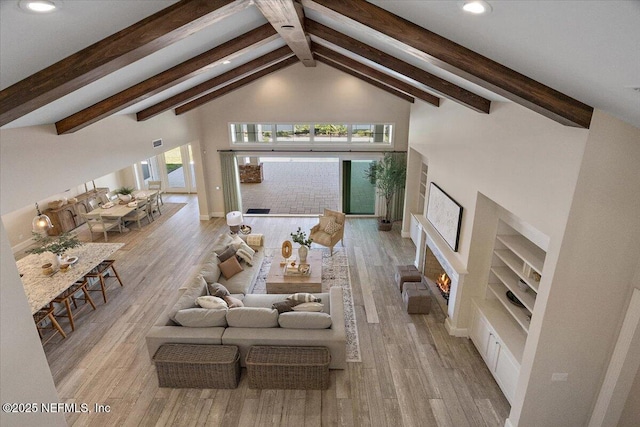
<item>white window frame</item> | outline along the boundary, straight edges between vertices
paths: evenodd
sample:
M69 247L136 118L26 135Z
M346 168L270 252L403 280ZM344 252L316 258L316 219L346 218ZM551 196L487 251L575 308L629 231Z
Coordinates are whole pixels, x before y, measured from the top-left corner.
M300 121L298 122L255 122L257 123L231 122L228 123L229 139L231 146L238 146L255 148L260 147L271 147L280 146L284 147L299 146L304 147L317 146L328 147L326 146L341 147L349 146L352 147L375 147L394 148L394 135L395 123L389 122L385 123L377 122L358 122L352 123L325 121L314 121L304 122ZM379 126L389 126L389 142L353 142L353 127L358 125ZM247 125L255 125L260 132L263 125L267 125L271 126L271 141L267 142L247 141L234 141L235 135L233 128L235 126L241 126L243 130ZM315 126L319 124L339 124L347 126L347 141L317 141L315 137ZM278 126L291 126L294 128L298 125L307 125L310 127L309 136L309 141L294 141L278 140Z

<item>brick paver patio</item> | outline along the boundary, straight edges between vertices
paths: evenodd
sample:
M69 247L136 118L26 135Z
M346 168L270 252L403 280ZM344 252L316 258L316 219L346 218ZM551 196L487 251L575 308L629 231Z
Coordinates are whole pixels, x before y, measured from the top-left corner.
M263 162L263 169L264 179L262 183L252 184L241 184L242 204L244 213L251 208L265 208L270 209L270 214L321 214L324 208L335 210L342 210L339 198L339 165L337 161L326 161L316 162L291 160L293 161Z

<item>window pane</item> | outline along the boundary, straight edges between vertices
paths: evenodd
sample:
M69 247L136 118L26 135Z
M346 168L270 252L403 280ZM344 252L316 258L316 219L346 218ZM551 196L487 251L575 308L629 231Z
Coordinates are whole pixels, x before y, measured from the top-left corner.
M293 125L289 125L277 124L276 126L276 130L277 140L280 141L289 142L293 141L293 136L294 132Z
M310 125L308 124L298 124L294 125L294 141L299 142L309 142L310 140Z
M260 142L266 142L264 143L272 142L272 125L268 124L258 124L257 127L257 141Z
M373 132L371 124L357 124L352 126L352 137L351 142L356 143L369 143L373 142Z
M316 142L347 142L347 126L344 124L314 124L314 132L315 136L314 139Z

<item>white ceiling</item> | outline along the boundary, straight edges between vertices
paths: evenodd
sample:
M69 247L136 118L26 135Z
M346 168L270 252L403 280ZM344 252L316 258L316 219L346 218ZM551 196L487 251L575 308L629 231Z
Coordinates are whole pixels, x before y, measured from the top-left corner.
M439 1L371 0L374 4L458 43L589 105L606 111L640 128L640 92L631 88L640 86L640 1L592 0L570 1L488 1L494 7L491 15L473 16L462 13L457 0ZM59 12L37 15L21 11L16 0L0 0L0 88L4 88L65 57L174 3L163 0L63 0ZM14 127L53 123L174 65L267 22L255 6L239 13L29 114L5 126ZM496 95L444 72L434 69L430 65L386 45L354 27L347 27L306 10L309 17L428 71L442 76L478 94L494 100L503 100ZM228 65L219 64L197 77L128 108L120 113L133 113L284 45L283 41L278 40L235 59Z

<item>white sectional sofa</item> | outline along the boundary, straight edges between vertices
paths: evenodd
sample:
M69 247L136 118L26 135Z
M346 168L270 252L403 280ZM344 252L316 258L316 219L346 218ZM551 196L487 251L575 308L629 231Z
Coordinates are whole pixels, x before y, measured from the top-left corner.
M253 256L253 266L243 265L244 270L227 280L219 271L217 254L222 252L229 243L228 235L224 234L215 242L212 252L205 257L200 273L197 277L192 278L168 305L169 309L161 315L145 337L150 357L154 355L160 346L167 343L234 345L239 346L241 357L241 365L245 367L245 358L251 346L257 345L304 346L318 346L327 347L331 355L330 369L344 369L346 365L346 336L344 322L343 292L341 288L331 288L329 293L314 294L323 304L322 313L291 312L279 314L272 307L274 303L284 301L287 295L269 294L249 294L258 274L264 257L264 248L259 248ZM208 312L203 309L193 310L196 298L208 294L207 284L217 283L225 286L233 296L243 302L244 307L227 309L226 313ZM196 315L196 320L186 324L199 326L183 326L175 321L178 312ZM215 319L208 315L214 314Z

